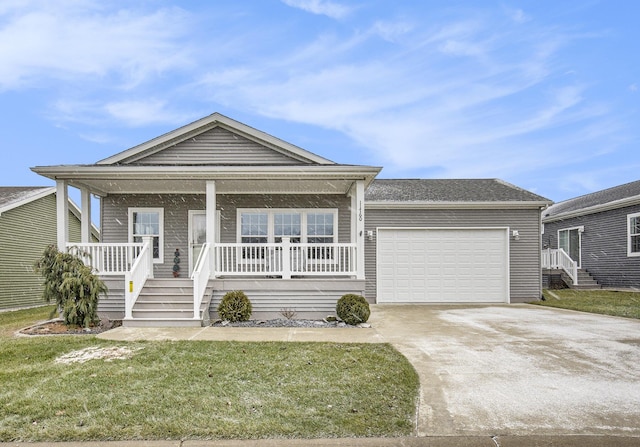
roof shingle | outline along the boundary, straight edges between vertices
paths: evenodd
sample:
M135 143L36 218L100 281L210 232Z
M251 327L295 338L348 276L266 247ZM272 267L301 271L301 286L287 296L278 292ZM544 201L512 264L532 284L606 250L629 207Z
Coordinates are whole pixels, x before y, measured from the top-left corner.
M498 179L375 179L365 193L365 201L370 202L543 202L552 203L548 199Z

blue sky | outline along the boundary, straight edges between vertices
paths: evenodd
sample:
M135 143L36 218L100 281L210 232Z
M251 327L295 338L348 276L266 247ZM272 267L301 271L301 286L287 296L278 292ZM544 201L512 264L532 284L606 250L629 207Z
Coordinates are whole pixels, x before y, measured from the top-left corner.
M50 181L29 171L32 166L93 163L216 111L340 163L384 166L380 178L500 178L557 201L639 179L640 165L640 58L638 54L640 2L628 0L536 0L526 1L252 0L180 1L3 0L0 4L0 144L3 160L0 166L0 185L51 185Z

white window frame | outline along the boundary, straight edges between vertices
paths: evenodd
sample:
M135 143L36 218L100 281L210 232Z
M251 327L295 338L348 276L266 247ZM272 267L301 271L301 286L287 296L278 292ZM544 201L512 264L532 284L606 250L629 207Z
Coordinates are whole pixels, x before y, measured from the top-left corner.
M329 209L321 208L271 208L267 209L263 208L237 208L237 233L236 240L240 243L242 240L242 234L241 221L243 213L266 213L268 221L267 243L275 243L274 218L274 214L287 213L299 213L301 216L301 236L300 234L301 243L307 243L308 238L307 231L307 215L316 213L333 214L333 243L338 243L338 209L333 208Z
M557 240L558 248L562 248L560 245L560 233L564 231L568 231L577 230L578 234L578 260L574 260L577 262L577 267L581 269L582 251L582 234L584 231L584 226L576 226L574 227L563 228L557 230ZM566 254L570 256L569 252Z
M636 252L632 252L632 236L636 236L640 237L640 233L632 233L632 227L631 223L632 219L636 218L640 218L640 211L639 213L635 213L627 215L627 249L628 247L627 256L630 257L640 257L640 251Z
M158 233L159 245L158 258L153 257L153 264L164 264L164 208L130 207L128 210L128 242L130 243L134 242L133 225L133 219L134 213L157 213L159 217L159 235ZM150 236L156 236L155 234Z

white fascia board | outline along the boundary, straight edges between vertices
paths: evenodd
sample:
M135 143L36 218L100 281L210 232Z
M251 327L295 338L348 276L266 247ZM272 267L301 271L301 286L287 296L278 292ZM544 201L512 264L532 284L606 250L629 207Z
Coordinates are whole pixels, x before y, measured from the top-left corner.
M137 155L149 155L181 141L190 138L192 133L196 132L201 133L219 125L229 130L238 132L255 141L257 140L265 143L275 150L290 154L297 158L324 165L331 165L336 163L299 147L218 113L208 116L169 132L129 149L97 162L98 165L113 165L128 159L136 159Z
M234 179L251 178L255 179L288 177L289 178L325 178L362 179L375 177L381 168L364 166L336 165L321 165L264 166L142 166L115 166L81 165L71 166L50 166L31 168L34 172L54 180L111 179L208 179L212 180L221 179Z
M56 187L46 187L43 190L28 196L20 200L15 201L0 208L0 215L5 212L17 208L26 204L47 196L56 192Z
M515 201L497 202L425 202L418 201L406 202L401 202L381 201L379 202L365 201L365 209L540 209L545 207L550 203L541 201L537 202L519 202Z
M598 213L640 204L640 195L612 201L607 203L584 208L581 209L563 213L549 217L542 217L542 222L547 223L592 214Z
M80 208L73 200L69 198L68 203L69 201L69 209L79 221L80 219L81 221L82 211ZM91 225L92 229L92 233L94 233L94 236L99 237L99 230L92 221Z

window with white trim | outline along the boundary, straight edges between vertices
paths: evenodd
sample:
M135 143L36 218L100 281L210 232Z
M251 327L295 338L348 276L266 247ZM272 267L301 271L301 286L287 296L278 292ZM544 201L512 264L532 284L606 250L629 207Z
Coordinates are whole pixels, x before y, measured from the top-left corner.
M640 213L635 213L627 216L628 224L628 256L640 256Z
M163 263L164 229L164 212L163 208L129 208L128 212L129 216L129 242L143 242L143 236L149 236L153 237L153 255L154 263Z
M289 237L292 243L310 243L329 244L337 241L337 219L338 213L337 209L271 209L267 210L245 209L238 209L238 240L243 243L280 243L283 237Z

